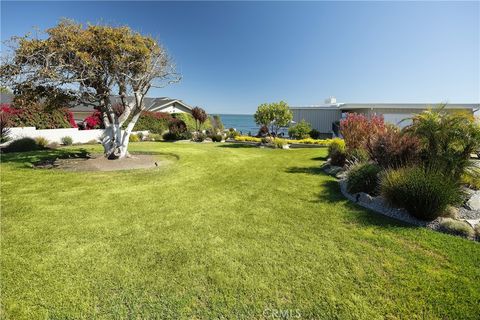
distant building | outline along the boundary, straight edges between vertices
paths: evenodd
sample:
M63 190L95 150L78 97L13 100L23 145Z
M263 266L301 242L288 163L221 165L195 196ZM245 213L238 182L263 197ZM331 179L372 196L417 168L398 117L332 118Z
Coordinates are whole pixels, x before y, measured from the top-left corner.
M321 133L323 137L327 137L338 136L339 122L341 119L345 118L347 113L354 112L371 116L375 114L383 116L386 122L394 124L403 127L412 123L408 119L414 115L430 108L434 108L439 104L405 103L337 103L335 98L332 97L326 100L324 104L318 105L291 107L293 114L293 121L297 122L304 120ZM480 108L480 104L447 104L444 110L451 111L464 111L472 114Z
M164 97L157 98L153 98L145 97L144 102L148 111L160 112L175 113L192 113L192 107L185 103L181 100ZM89 106L80 104L70 108L73 114L75 122L81 122L87 117L95 110L93 106ZM1 93L0 99L1 103L12 103L14 95L9 93ZM117 96L113 97L114 103L119 99ZM129 97L128 99L133 99L133 97Z

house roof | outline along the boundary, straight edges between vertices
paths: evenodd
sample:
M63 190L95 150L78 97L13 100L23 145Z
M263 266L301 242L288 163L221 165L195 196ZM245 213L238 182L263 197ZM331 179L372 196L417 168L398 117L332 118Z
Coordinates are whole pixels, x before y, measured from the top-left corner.
M297 106L291 107L291 109L298 110L320 109L323 110L341 110L364 109L424 109L433 108L439 105L438 103L338 103L336 104L326 104L306 106ZM476 110L480 108L480 104L464 103L454 103L450 104L446 104L445 109L469 109Z
M145 97L144 102L146 106L146 110L155 111L172 104L177 103L185 107L186 109L190 110L193 108L181 100L164 97L155 98L149 97ZM81 104L69 109L73 112L90 112L94 110L93 106ZM114 103L119 101L121 99L117 96L112 98ZM132 101L134 97L127 97L127 101Z

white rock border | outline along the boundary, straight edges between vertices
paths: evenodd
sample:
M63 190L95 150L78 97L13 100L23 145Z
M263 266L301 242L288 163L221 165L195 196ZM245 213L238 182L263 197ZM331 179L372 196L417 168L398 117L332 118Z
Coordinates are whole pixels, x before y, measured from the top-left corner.
M390 206L386 203L382 197L373 197L367 194L362 192L354 194L348 193L346 179L340 179L339 182L341 191L344 196L351 201L361 206L371 210L375 212L413 225L431 228L435 230L440 221L440 217L432 221L428 222L418 219L410 215L405 209L401 208L395 208Z

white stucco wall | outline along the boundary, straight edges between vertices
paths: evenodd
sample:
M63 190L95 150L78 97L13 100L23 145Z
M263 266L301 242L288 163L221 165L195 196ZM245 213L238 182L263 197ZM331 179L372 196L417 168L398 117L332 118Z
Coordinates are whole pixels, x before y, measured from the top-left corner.
M16 127L10 129L10 133L9 135L12 140L14 140L25 137L35 138L38 137L43 137L52 142L61 143L61 139L66 136L70 136L73 140L73 143L84 143L88 142L92 140L100 140L104 130L103 129L85 130L78 130L78 128L49 129L42 129L38 130L34 127Z

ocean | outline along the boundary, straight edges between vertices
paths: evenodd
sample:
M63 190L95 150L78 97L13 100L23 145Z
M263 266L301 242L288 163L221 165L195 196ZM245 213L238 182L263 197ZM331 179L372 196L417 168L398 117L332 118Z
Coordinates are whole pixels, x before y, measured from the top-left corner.
M224 125L225 129L233 128L245 135L248 135L249 131L253 135L258 134L259 126L255 123L253 115L245 115L223 114L219 114Z
M219 114L224 125L225 129L234 128L239 132L244 135L248 135L250 131L253 136L257 135L260 127L256 124L253 115L245 115L223 114ZM288 130L285 128L283 128L278 131L286 135L288 134Z

